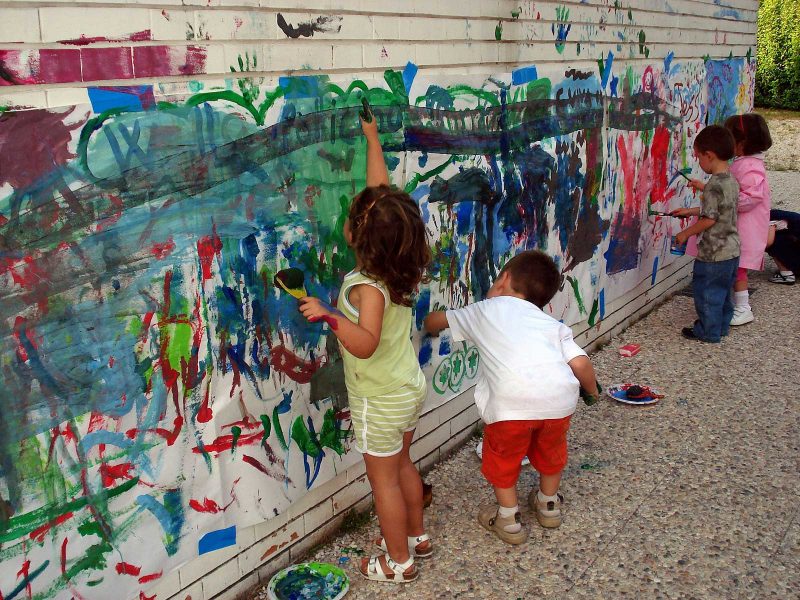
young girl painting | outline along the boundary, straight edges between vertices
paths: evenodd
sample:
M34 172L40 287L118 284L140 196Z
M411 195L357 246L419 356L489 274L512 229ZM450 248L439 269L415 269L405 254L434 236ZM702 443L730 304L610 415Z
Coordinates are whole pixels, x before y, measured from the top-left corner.
M769 229L771 194L767 180L763 152L771 147L772 141L766 121L761 115L754 113L730 116L723 125L733 134L735 142L735 157L729 171L739 184L739 196L737 208L737 226L741 244L741 254L734 287L734 312L730 325L735 326L743 325L753 321L754 317L749 303L748 280L748 270L762 270Z
M314 297L301 297L300 310L309 321L325 320L338 340L342 352L355 447L363 454L382 535L374 542L382 552L362 561L361 574L370 580L406 583L419 576L414 558L432 556L433 547L423 525L423 491L421 478L409 455L410 446L426 394L426 382L410 339L412 322L411 297L422 279L431 257L419 208L407 194L390 187L375 119L360 122L367 142L367 187L354 198L344 228L344 236L356 256L356 268L344 277L335 309Z

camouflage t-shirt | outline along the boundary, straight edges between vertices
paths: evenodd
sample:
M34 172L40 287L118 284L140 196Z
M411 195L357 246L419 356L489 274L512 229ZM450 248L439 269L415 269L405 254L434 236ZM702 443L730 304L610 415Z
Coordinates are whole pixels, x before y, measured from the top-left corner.
M739 193L739 185L731 174L727 172L713 175L706 184L702 195L700 216L715 220L715 224L710 228L699 234L697 259L706 262L717 262L731 259L740 256L740 240L737 228L737 208Z

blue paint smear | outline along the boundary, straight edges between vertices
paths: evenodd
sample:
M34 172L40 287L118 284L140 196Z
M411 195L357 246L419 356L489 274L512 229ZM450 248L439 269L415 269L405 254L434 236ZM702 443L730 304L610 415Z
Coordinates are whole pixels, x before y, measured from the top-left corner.
M418 359L420 366L425 366L430 363L432 356L432 338L429 336L425 336L421 342L420 351L419 349Z
M84 436L79 443L79 447L82 453L86 454L92 447L102 444L112 445L125 449L130 447L133 443L124 433L99 430L88 433Z
M415 315L416 327L418 331L422 329L425 316L430 312L431 290L426 288L422 290L417 299L415 307Z
M664 60L664 73L669 74L670 72L672 60L674 59L674 52L670 51L667 55Z
M26 589L28 585L48 567L50 561L45 559L44 563L34 570L29 572L29 574L13 589L5 596L4 595L5 600L12 600L24 590Z
M512 71L512 84L519 85L533 81L538 80L538 74L536 66L529 66L516 69Z
M657 256L654 258L651 279L651 286L655 284L657 275L659 261L659 257Z
M599 295L599 304L600 318L602 321L605 316L605 297L604 288L600 290Z
M144 509L148 510L154 515L161 525L165 533L164 543L168 555L172 556L177 552L180 535L184 520L184 514L181 502L181 490L169 490L164 495L164 504L159 503L156 499L148 495L141 495L136 498L136 503Z
M288 99L316 99L324 95L324 91L320 84L328 78L317 76L291 76L289 77L279 77L279 84L285 91L284 97Z
M466 235L472 230L472 226L473 218L472 220L474 203L465 202L458 205L456 209L457 221L457 231L458 235Z
M97 114L113 109L121 109L131 112L140 112L153 107L155 103L152 84L141 86L99 87L88 87L88 93L93 112Z
M604 90L606 87L610 77L614 60L614 54L609 50L606 61L604 63L601 75L601 85Z
M741 20L741 15L737 10L730 8L726 8L715 12L714 15L717 18L733 17L736 20Z
M439 348L438 352L440 356L445 356L451 354L451 347L449 338L443 336L440 339Z
M408 95L412 86L415 77L418 71L418 67L413 62L409 61L406 65L402 73L402 76L406 93Z
M200 555L227 547L232 546L236 544L236 526L230 526L230 527L213 531L205 534L199 539L198 546L198 554Z
M619 80L618 76L614 76L611 81L610 92L612 97L617 97L618 95L618 90L617 92Z

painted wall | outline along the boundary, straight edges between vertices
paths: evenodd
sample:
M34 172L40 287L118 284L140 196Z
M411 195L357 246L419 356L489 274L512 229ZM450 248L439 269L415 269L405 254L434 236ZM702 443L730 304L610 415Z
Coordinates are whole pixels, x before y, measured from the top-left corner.
M670 256L668 240L678 223L651 215L692 201L680 172L700 175L691 155L692 138L703 125L752 107L756 1L518 2L327 1L300 8L299 3L250 0L174 3L4 3L0 12L0 598L229 598L297 558L353 506L365 506L370 494L360 457L350 449L350 427L336 347L324 324L306 324L293 299L272 284L280 268L301 268L308 292L331 300L354 261L340 233L350 197L364 185L364 149L356 116L363 95L374 105L393 182L416 198L425 217L434 255L431 280L417 297L414 339L431 388L412 457L425 467L467 438L477 418L469 390L481 360L474 347L418 333L426 311L482 299L502 263L522 249L541 248L555 258L564 275L564 287L547 309L572 326L584 346L625 325L686 278L688 261Z

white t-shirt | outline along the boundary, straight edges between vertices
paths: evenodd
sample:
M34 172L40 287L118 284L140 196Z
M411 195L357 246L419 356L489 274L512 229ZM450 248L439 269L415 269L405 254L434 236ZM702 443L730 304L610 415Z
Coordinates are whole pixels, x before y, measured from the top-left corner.
M572 414L576 409L580 385L567 363L574 358L586 354L574 341L571 329L545 313L531 302L511 296L499 296L458 309L446 311L446 316L454 341L468 340L476 344L480 353L480 368L475 393L475 401L482 419L487 425L499 421L553 419L562 418Z

